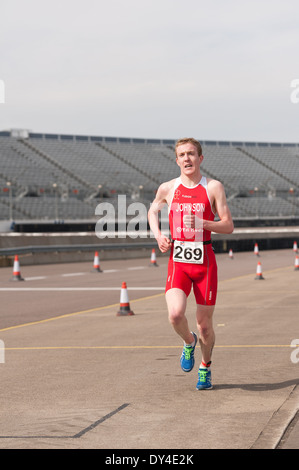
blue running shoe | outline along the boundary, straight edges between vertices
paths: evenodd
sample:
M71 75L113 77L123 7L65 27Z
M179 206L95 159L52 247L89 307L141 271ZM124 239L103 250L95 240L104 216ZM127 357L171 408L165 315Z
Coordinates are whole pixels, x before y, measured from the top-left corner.
M193 369L194 365L194 352L197 342L197 336L196 334L192 332L192 333L194 337L195 343L193 347L184 345L183 351L180 360L181 367L184 372L189 372Z
M198 378L199 376L198 382L196 388L198 390L209 390L213 388L211 381L211 370L204 368L199 368L198 373Z

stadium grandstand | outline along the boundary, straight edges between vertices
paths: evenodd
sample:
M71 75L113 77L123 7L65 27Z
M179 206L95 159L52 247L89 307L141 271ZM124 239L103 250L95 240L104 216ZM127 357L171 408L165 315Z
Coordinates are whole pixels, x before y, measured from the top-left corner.
M10 230L21 231L24 224L28 227L33 224L41 230L43 226L55 225L56 230L66 224L72 231L71 224L93 230L96 222L95 208L102 201L111 202L117 210L117 198L119 194L126 195L127 205L137 200L149 207L159 184L178 175L174 151L175 140L150 139L33 133L25 130L0 131L0 156L1 160L0 181L0 220L9 222ZM289 143L222 141L198 140L202 143L204 159L202 166L202 173L223 182L236 227L240 226L299 225L299 144Z

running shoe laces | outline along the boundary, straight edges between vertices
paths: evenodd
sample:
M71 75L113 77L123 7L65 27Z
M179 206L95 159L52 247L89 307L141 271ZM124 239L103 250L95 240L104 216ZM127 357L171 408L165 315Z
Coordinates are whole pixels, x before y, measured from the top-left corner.
M184 345L183 351L180 360L181 367L184 372L189 372L193 369L194 365L194 351L196 346L197 340L197 336L196 334L192 332L192 333L194 337L194 346L186 345Z
M193 349L192 346L185 346L184 348L184 352L183 352L185 359L185 360L189 361L190 360L193 353Z
M196 388L198 390L205 390L212 389L211 376L211 371L208 369L204 368L200 368L198 371L198 382Z

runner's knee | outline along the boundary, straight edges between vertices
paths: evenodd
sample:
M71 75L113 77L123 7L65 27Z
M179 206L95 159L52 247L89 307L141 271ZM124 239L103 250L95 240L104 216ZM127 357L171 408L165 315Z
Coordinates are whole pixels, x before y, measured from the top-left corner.
M180 323L184 316L184 311L181 309L176 307L172 307L169 311L169 316L168 314L169 322L173 325L175 325Z
M213 334L213 327L211 322L201 322L203 323L198 323L197 325L200 336L201 337L206 340L207 339Z

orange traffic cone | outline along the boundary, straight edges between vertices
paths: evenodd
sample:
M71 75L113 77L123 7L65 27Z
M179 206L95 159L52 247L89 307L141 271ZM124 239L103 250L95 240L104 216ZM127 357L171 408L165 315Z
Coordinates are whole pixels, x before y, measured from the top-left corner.
M299 270L299 256L297 255L296 254L295 263L295 268L293 269L298 270Z
M24 281L24 280L21 276L20 270L20 266L19 262L18 255L15 255L13 269L13 276L11 280L14 281Z
M263 280L264 278L262 274L262 269L261 262L258 262L257 267L256 275L255 279L258 280Z
M255 243L254 250L254 254L257 256L259 256L259 248L257 243Z
M234 255L233 257L233 251L231 248L229 251L229 258L232 259L233 259Z
M94 258L93 271L91 272L102 272L102 270L100 268L100 264L99 255L97 251L96 250Z
M133 313L135 312L131 311L129 301L128 295L126 282L123 282L122 284L120 296L120 309L117 313L117 316L131 316L135 314Z
M293 250L296 254L298 250L297 242L295 241L294 241L293 246Z
M150 266L158 267L156 260L156 255L154 247L152 250L151 257L151 262Z

